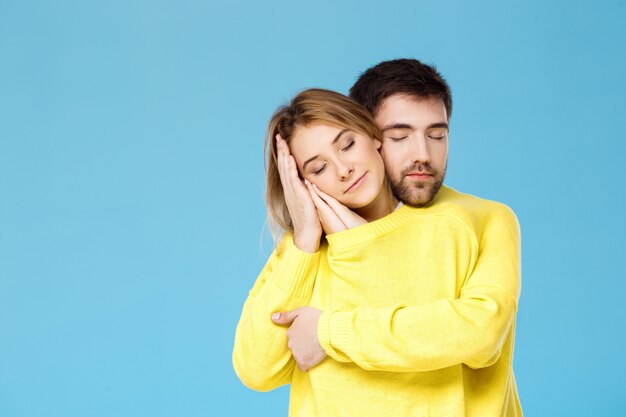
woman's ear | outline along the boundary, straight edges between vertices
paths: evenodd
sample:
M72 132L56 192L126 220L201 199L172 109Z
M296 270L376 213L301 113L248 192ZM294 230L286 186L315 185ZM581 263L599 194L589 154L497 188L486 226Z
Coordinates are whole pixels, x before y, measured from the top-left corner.
M374 139L374 141L376 149L380 149L381 145L382 147L382 142L380 140L376 139Z

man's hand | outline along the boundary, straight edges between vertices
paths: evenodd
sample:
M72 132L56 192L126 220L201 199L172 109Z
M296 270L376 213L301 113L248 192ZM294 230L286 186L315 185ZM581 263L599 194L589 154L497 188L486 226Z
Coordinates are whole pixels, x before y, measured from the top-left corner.
M301 307L291 311L272 314L272 321L277 324L290 326L287 332L288 342L288 346L301 371L305 371L319 364L327 355L319 343L317 335L317 327L322 311L309 307Z

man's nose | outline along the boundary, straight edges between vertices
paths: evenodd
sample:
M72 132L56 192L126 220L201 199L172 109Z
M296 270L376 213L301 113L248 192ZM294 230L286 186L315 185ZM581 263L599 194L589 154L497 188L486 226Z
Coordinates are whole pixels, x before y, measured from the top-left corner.
M430 163L431 158L428 143L426 138L422 137L418 137L413 139L411 143L410 155L413 163Z

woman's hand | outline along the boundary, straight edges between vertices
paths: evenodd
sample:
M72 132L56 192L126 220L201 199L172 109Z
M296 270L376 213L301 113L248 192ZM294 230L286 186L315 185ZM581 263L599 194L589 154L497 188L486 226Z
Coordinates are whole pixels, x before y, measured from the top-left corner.
M287 143L282 139L280 135L276 135L277 147L277 165L284 193L285 201L293 224L294 232L294 244L300 249L306 252L313 253L319 249L319 245L322 232L322 227L316 206L313 201L309 192L299 177L295 160L290 153Z
M305 179L305 184L316 208L320 221L325 233L328 234L336 233L347 229L346 225L342 221L330 205L326 203L316 191L317 187Z
M367 223L368 222L350 209L342 204L331 196L323 192L315 185L305 180L309 192L317 209L320 220L326 234L330 234L342 231Z

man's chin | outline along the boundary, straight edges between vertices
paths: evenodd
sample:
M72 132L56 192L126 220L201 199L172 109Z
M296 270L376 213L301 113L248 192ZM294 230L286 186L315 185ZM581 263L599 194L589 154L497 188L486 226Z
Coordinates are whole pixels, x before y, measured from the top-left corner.
M414 207L419 208L427 206L435 197L441 186L441 182L436 183L424 184L424 183L408 185L404 184L398 187L392 185L393 192L397 198L405 204Z
M427 206L431 202L435 195L431 193L424 193L424 188L418 192L411 193L409 197L403 203L417 208L421 208Z

